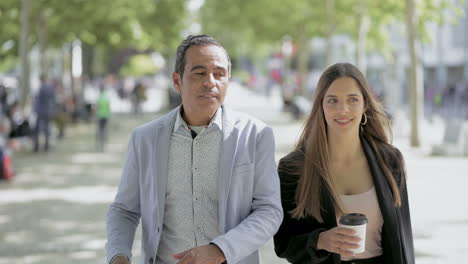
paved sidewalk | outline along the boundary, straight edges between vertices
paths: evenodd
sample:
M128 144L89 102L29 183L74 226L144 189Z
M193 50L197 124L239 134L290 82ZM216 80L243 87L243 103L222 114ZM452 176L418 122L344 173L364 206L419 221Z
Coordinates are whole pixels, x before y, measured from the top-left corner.
M130 128L144 122L145 118L137 120L128 116L114 116L110 125L110 143L105 153L95 152L95 125L80 124L69 129L69 133L64 140L55 144L52 152L36 155L31 152L16 153L14 157L16 172L15 180L10 184L0 182L0 242L0 263L17 264L38 263L61 263L82 264L105 263L104 250L105 238L105 217L109 203L114 197L120 174Z

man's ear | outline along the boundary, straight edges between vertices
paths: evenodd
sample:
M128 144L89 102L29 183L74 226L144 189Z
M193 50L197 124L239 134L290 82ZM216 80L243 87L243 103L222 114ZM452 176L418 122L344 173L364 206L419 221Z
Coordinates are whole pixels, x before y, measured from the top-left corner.
M181 77L178 72L173 72L172 75L173 85L177 92L180 93L181 93L181 85L182 81Z

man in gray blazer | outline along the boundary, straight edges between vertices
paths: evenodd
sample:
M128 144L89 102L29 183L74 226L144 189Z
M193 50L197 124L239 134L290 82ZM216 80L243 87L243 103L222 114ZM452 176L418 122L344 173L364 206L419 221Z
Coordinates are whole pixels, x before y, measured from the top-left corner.
M255 264L259 263L258 249L274 236L282 221L283 215L281 206L279 182L274 159L274 140L272 130L262 122L246 115L231 110L223 105L230 79L231 61L225 49L212 38L206 35L188 36L177 49L175 72L172 74L173 84L182 97L182 104L163 117L135 129L130 138L127 157L117 195L108 212L107 227L108 240L106 246L108 264L129 263L135 232L140 219L142 223L142 264L156 264Z

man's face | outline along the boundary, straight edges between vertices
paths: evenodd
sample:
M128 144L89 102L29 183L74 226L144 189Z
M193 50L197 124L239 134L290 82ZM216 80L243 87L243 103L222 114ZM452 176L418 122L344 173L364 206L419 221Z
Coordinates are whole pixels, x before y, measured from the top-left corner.
M181 95L184 112L192 118L201 119L209 121L216 111L222 104L224 100L229 82L228 61L227 56L222 48L214 45L204 45L202 46L192 46L186 51L185 58L186 63L182 80L178 73L173 73L173 82L176 89Z

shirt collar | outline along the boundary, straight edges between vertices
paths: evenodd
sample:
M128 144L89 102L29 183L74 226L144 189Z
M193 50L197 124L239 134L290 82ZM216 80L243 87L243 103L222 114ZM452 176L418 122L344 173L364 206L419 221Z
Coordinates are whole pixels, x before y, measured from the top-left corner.
M219 107L212 119L210 121L207 127L208 128L214 125L216 125L222 132L222 119L223 107ZM177 114L173 132L176 132L180 127L184 127L186 130L190 130L189 126L188 125L182 117L183 108L181 105L180 109Z

